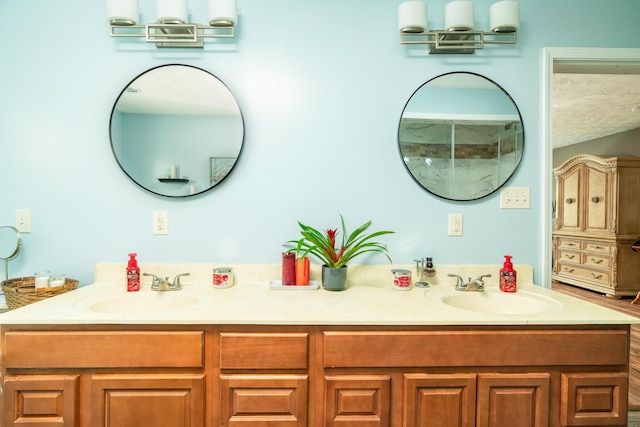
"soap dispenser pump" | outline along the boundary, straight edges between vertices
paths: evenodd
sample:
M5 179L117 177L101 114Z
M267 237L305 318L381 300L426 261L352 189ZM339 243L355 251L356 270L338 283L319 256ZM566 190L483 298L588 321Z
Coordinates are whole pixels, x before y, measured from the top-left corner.
M500 291L505 292L511 293L516 292L516 272L513 268L511 260L512 256L508 255L504 255L505 259L502 269L500 269L500 282L499 287Z
M427 277L431 277L435 276L436 272L436 271L433 264L433 258L427 256L424 271L424 275Z
M130 253L127 268L127 291L131 292L140 290L140 270L136 258L137 253Z

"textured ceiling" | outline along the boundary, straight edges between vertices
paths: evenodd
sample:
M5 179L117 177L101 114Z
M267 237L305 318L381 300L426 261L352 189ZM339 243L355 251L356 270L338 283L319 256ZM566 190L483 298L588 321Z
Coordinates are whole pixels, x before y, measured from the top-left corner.
M640 127L640 75L610 74L573 74L555 73L553 79L553 147L557 148L606 136L626 131Z

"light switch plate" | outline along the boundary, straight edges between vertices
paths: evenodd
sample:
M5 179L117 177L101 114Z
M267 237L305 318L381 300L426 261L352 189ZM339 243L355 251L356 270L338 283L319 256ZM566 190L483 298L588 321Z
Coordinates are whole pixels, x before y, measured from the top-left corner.
M502 187L500 194L500 209L530 209L530 187Z
M15 209L15 228L21 233L31 233L31 222L30 209Z

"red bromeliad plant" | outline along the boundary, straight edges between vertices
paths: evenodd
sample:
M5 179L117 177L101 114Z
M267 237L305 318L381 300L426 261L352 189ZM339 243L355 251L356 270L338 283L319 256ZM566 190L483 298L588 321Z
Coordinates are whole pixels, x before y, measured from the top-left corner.
M304 257L310 254L316 257L328 267L339 268L347 265L350 261L358 256L368 252L376 252L384 254L391 264L391 261L386 244L371 240L379 236L394 233L393 231L379 231L369 234L362 234L371 226L371 220L362 225L352 232L345 241L347 232L343 218L340 214L342 230L341 243L337 246L337 238L340 233L337 229L328 229L321 232L298 221L302 237L298 240L290 240L285 244L296 244L295 248L289 249L288 252L294 251Z

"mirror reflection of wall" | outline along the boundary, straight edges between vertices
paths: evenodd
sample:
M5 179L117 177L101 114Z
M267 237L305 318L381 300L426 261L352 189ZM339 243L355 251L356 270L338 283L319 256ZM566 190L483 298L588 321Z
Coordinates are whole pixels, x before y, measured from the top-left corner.
M214 76L203 70L194 67L181 65L168 65L152 69L142 74L127 85L114 106L111 119L111 138L114 155L125 173L140 186L154 193L171 197L181 197L201 193L219 184L230 172L240 153L244 134L243 119L238 105L228 88ZM210 158L233 159L224 174L212 181Z
M408 101L401 118L398 135L400 150L407 169L416 182L435 195L451 200L474 200L492 193L505 183L516 169L522 156L524 133L519 112L512 100L498 85L483 77L470 73L451 73L433 79L418 89Z
M15 228L11 226L0 226L0 260L2 260L4 264L4 278L0 278L0 281L7 280L9 279L8 266L8 261L15 259L20 252L22 245L21 233ZM0 289L0 294L2 293L2 289Z

